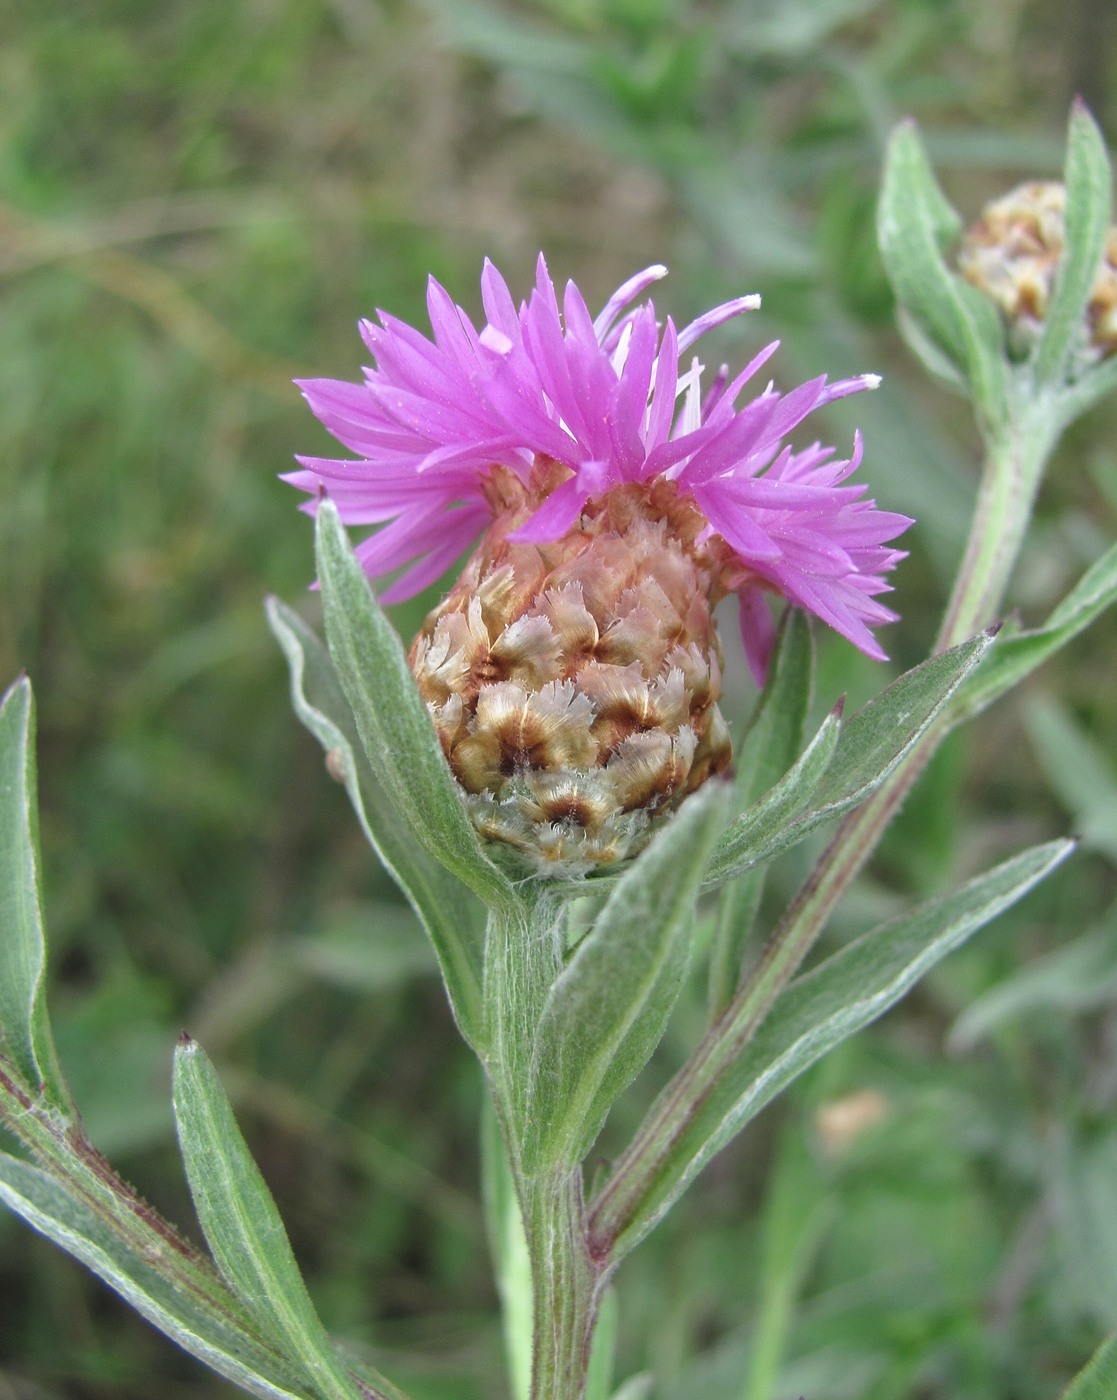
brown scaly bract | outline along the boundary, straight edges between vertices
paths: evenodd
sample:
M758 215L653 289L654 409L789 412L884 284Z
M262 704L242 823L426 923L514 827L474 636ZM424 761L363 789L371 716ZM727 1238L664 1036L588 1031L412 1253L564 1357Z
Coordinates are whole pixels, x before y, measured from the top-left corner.
M616 488L584 509L578 526L553 543L515 542L507 538L569 471L542 458L526 487L511 471L493 468L494 522L450 595L431 613L411 649L410 663L480 834L518 846L543 867L574 869L621 859L644 842L653 823L731 759L730 736L716 704L721 688L720 649L711 609L741 569L716 536L698 543L707 522L668 480Z
M964 236L958 256L959 271L997 304L1006 320L1011 344L1018 353L1027 354L1038 339L1048 311L1066 241L1066 188L1061 182L1028 182L988 205ZM1102 359L1117 351L1117 227L1111 227L1090 295L1083 332L1083 350L1088 360Z

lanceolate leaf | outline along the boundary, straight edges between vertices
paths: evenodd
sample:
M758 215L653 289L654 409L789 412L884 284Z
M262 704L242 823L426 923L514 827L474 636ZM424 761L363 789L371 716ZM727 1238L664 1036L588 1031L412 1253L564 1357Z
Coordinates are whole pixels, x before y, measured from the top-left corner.
M175 1052L174 1105L181 1150L199 1220L219 1270L264 1334L297 1366L313 1394L325 1400L361 1400L361 1391L333 1347L313 1307L292 1252L275 1203L248 1150L212 1065L193 1041L183 1041Z
M950 708L950 720L956 723L974 716L1017 684L1080 633L1101 613L1117 599L1117 545L1114 545L1089 569L1076 586L1056 608L1042 628L1026 631L1003 630L987 663L962 686Z
M802 749L813 678L813 645L807 616L800 608L787 608L765 686L744 739L735 756L734 816L745 810L790 771ZM715 932L710 954L710 1014L717 1016L731 999L737 987L744 951L763 891L765 869L758 867L724 887L719 902Z
M299 616L276 599L268 600L268 619L290 665L292 698L298 716L326 750L331 771L341 776L365 833L386 868L396 880L423 923L435 949L459 1026L474 1048L480 1045L483 928L481 904L403 828L379 781L364 755L350 710L325 647Z
M989 631L927 661L903 675L843 725L839 735L822 730L792 773L731 825L717 843L707 876L707 884L717 884L796 844L819 825L851 810L877 789L903 759L983 657L994 637ZM837 738L832 753L805 793L798 770L807 768L813 749Z
M1080 99L1071 112L1066 161L1066 241L1058 272L1054 293L1044 319L1043 334L1036 352L1035 367L1038 380L1058 386L1063 380L1072 356L1085 340L1087 307L1101 261L1110 222L1111 173L1103 136Z
M524 1165L529 1172L555 1166L572 1167L588 1152L614 1099L646 1064L660 1038L680 990L687 963L695 901L708 854L724 818L729 796L725 783L712 782L682 805L620 880L595 923L551 988L540 1020L533 1063Z
M0 1038L29 1088L37 1094L41 1089L56 1107L72 1113L72 1105L56 1057L45 1005L46 941L41 909L34 742L34 707L30 683L23 677L7 693L0 707Z
M917 329L912 348L919 354L927 341L969 381L978 410L989 424L1004 420L1008 402L1008 374L1002 350L1002 332L995 304L949 269L942 252L958 233L960 222L939 188L913 122L899 125L888 144L877 222L882 257L900 307ZM932 354L928 366L937 373L940 367Z
M0 1199L30 1225L86 1265L156 1327L198 1359L252 1395L268 1400L308 1400L310 1393L279 1353L214 1308L205 1297L176 1286L160 1267L161 1239L153 1232L146 1248L129 1243L84 1199L46 1171L5 1154L0 1154Z
M483 853L406 660L400 639L385 617L353 552L332 501L322 500L317 515L318 565L329 649L370 764L410 835L486 902L504 905L516 899L510 883Z
M591 1224L603 1248L614 1238L619 1258L656 1224L705 1164L794 1079L828 1051L889 1009L941 958L1018 899L1070 853L1074 843L1060 840L1031 850L1008 861L949 894L872 931L787 987L752 1040L712 1085L686 1122L664 1127L659 1142L655 1124L672 1122L665 1109L679 1092L677 1082L669 1084L649 1114L639 1139L650 1146L642 1159L656 1164L640 1171L639 1180L625 1181L626 1155L618 1159L616 1172L591 1210Z
M774 785L791 767L802 748L813 683L814 649L808 615L801 608L789 607L785 613L767 681L735 758L734 808L742 811Z
M717 844L706 877L706 887L713 887L743 874L780 851L793 845L812 828L799 829L800 820L808 809L813 810L811 799L833 760L842 732L841 708L837 706L827 717L797 761L779 782L728 827Z

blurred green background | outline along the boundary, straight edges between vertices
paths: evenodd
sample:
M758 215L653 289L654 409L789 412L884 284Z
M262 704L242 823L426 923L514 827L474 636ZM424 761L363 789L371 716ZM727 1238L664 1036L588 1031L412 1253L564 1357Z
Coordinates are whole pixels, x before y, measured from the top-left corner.
M632 270L661 259L673 270L656 303L684 320L724 296L760 290L765 310L723 331L711 352L735 361L780 334L779 379L883 370L885 387L813 426L841 445L861 423L876 499L918 517L894 595L905 620L884 638L899 667L925 654L966 523L979 449L962 403L924 381L898 340L871 226L882 144L900 116L918 117L946 187L966 217L1013 182L1058 171L1068 100L1079 91L1117 139L1117 11L1105 0L7 0L0 31L0 680L28 670L39 694L42 819L54 1008L62 1055L94 1140L157 1207L194 1231L172 1137L168 1093L172 1041L184 1025L216 1058L328 1323L422 1400L486 1400L506 1394L478 1197L478 1073L456 1036L416 926L368 852L318 749L289 713L284 668L263 623L262 595L275 591L313 616L310 527L276 474L329 443L289 383L295 374L355 377L363 357L354 322L379 306L421 324L428 271L474 312L484 254L525 293L538 248L597 305ZM1049 1400L1117 1320L1117 621L1110 619L938 757L833 932L835 940L1031 841L1076 829L1087 850L869 1032L819 1067L735 1146L620 1276L620 1373L654 1369L663 1400ZM235 1394L156 1335L78 1267L8 1216L0 1217L0 1400L197 1400ZM1037 621L1117 532L1117 404L1077 428L1058 456L1011 602ZM888 677L844 644L823 638L818 704L871 695ZM702 1010L698 980L647 1078L624 1104L603 1153L690 1042ZM776 870L774 897L793 890L807 856L797 852ZM735 660L728 710L746 715L750 691ZM416 629L430 597L395 611L405 636Z

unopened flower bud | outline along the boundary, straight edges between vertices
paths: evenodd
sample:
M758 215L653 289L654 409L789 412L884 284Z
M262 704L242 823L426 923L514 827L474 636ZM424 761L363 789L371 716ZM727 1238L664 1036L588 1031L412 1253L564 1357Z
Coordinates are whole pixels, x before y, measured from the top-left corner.
M1066 188L1060 181L1024 183L1005 196L987 205L980 217L964 235L957 262L963 275L997 304L1005 320L1012 350L1024 357L1039 339L1049 308L1066 239ZM1117 227L1111 227L1089 300L1083 332L1083 350L1089 359L1101 359L1117 350Z

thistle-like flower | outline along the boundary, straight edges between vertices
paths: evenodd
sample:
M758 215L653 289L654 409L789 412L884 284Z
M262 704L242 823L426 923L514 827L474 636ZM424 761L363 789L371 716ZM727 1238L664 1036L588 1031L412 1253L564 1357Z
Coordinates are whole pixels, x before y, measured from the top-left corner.
M1025 356L1038 341L1053 293L1059 264L1066 244L1066 186L1058 181L1027 182L986 206L978 220L966 231L957 257L962 274L997 304L1004 318L1013 350ZM1094 362L1117 351L1117 227L1111 227L1090 295L1082 337L1084 359Z
M382 596L390 603L412 595L437 578L482 534L460 580L430 615L410 651L410 664L480 833L516 845L538 862L576 868L621 858L645 840L650 824L731 760L730 737L716 705L721 685L720 646L711 611L722 596L737 593L745 652L758 684L763 680L775 634L768 600L780 597L817 615L870 656L884 657L871 628L896 616L877 600L902 553L887 544L912 522L879 509L850 478L862 459L860 438L845 461L817 443L795 452L782 441L814 408L878 383L871 374L829 384L823 376L782 395L771 384L740 408L741 390L778 348L770 343L732 381L724 367L703 395L700 363L683 359L704 332L759 304L756 296L727 301L678 332L669 318L660 326L651 302L632 306L666 270L652 266L624 283L594 320L574 284L567 284L561 312L542 257L534 292L518 309L497 269L486 262L481 287L487 322L480 332L433 279L427 296L434 341L387 314L360 329L375 363L362 384L320 379L300 384L313 412L359 460L300 458L303 469L284 478L314 497L327 490L349 525L381 525L356 551L370 578L405 569Z

